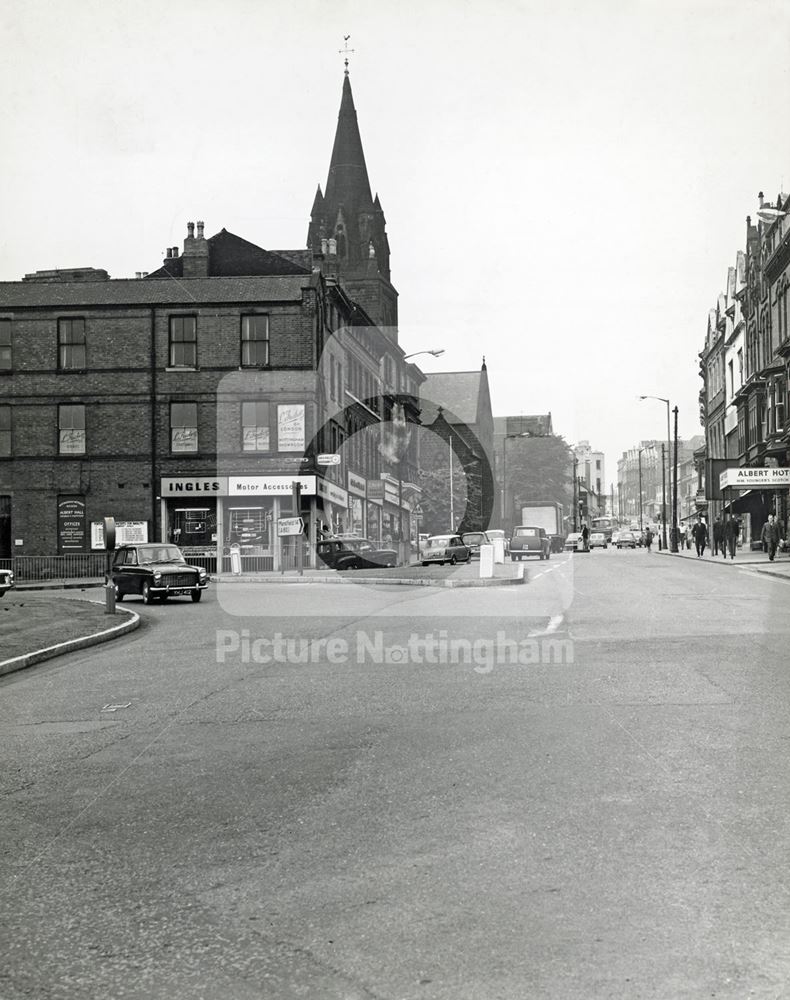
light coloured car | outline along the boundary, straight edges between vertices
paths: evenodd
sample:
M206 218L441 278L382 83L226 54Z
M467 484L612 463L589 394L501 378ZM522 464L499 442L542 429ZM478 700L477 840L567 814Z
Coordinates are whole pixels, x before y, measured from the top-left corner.
M13 588L15 584L14 581L14 572L10 569L0 569L0 596L3 596L8 590Z
M468 563L471 559L471 549L464 544L460 536L455 534L443 534L429 537L422 549L421 556L422 565L427 566L431 563L445 564L449 562L452 566L459 562L464 562Z
M480 558L480 547L484 544L490 544L491 539L488 532L481 531L465 532L461 536L462 542L471 550L471 558Z
M595 532L590 535L589 542L589 546L591 550L598 547L604 549L608 547L606 537L603 533Z
M620 531L616 545L618 550L625 548L630 548L635 549L637 546L637 538L633 531Z
M569 533L565 540L564 547L564 551L572 551L581 550L583 542L581 533L573 532L574 533Z
M487 529L486 533L489 539L492 543L496 539L501 539L504 544L504 550L506 554L509 550L509 541L504 530L498 529Z

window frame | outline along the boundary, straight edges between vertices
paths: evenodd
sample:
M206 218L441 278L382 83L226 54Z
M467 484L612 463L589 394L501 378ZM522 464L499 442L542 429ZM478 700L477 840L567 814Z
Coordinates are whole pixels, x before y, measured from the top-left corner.
M169 426L170 448L171 454L198 454L199 448L198 405L196 401L183 400L181 401L171 401L169 409ZM179 428L183 431L194 430L194 446L176 447L176 432ZM194 422L184 423L174 423L174 414L177 408L185 408L194 407ZM184 440L187 444L191 444L191 439L185 435Z
M268 400L243 400L240 405L240 420L241 436L240 445L242 452L251 453L272 453L272 441L271 406ZM255 423L245 423L245 408L255 407ZM258 407L265 407L266 421L258 424ZM258 435L261 430L266 430L265 446L260 446ZM247 428L255 431L252 446L248 446Z
M173 314L168 317L168 368L190 370L197 370L198 352L197 314ZM183 350L187 345L192 345L192 363L176 360L175 353L179 347ZM182 334L185 321L191 321L191 339L176 339L177 328L180 324Z
M260 369L271 367L270 323L269 313L253 313L241 313L239 332L239 358L240 368ZM265 325L265 337L252 337L246 335L251 327L256 333L259 321ZM264 360L259 359L260 344L263 346ZM255 358L250 357L254 346Z
M13 457L13 412L10 404L0 404L0 459ZM3 442L7 440L7 450L5 450ZM3 417L6 421L5 426Z
M86 407L83 403L64 403L58 405L58 454L70 456L77 455L85 455L87 451L87 430ZM82 446L81 451L78 447L64 448L64 440L68 440L69 433L74 434L73 441L80 442L79 434L74 432L82 432L81 440ZM64 421L67 411L72 411L71 418L81 413L81 428L78 423Z
M12 319L9 317L0 317L0 374L13 371L13 338ZM7 343L4 341L3 332L7 327ZM7 365L3 363L6 352L8 361Z
M71 317L66 316L57 318L58 367L58 371L84 371L87 367L87 343L86 322L84 317L78 316ZM77 348L82 348L81 363L75 363L74 353ZM74 338L75 324L81 324L81 340ZM68 337L63 335L68 332Z

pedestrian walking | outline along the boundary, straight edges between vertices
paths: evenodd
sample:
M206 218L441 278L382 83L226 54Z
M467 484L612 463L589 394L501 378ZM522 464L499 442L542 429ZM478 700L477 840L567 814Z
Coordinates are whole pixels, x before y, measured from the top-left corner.
M702 558L708 538L708 531L705 522L698 518L692 529L692 536L695 544L697 556Z
M725 560L728 551L731 559L734 559L739 535L739 523L735 518L731 517L724 522L724 544L726 549L725 554Z
M724 556L723 533L723 526L720 518L716 517L712 526L712 540L713 554L714 556L718 555L720 550Z
M582 533L583 551L589 551L589 531L588 527L585 523L582 528Z
M782 527L773 514L769 514L768 521L764 524L761 535L761 539L763 543L764 549L768 551L770 561L774 560L778 546L782 538Z
M647 550L650 554L653 540L653 534L652 530L648 527L645 534L645 545Z

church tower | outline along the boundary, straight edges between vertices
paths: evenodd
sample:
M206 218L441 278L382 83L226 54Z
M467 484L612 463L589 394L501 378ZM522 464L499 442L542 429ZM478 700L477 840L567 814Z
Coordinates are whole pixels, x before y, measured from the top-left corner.
M378 195L372 197L348 72L346 68L337 127L325 190L318 187L312 207L307 243L313 254L322 254L324 259L323 270L329 276L337 277L349 294L380 326L397 328L397 292L390 280L390 253L385 218Z

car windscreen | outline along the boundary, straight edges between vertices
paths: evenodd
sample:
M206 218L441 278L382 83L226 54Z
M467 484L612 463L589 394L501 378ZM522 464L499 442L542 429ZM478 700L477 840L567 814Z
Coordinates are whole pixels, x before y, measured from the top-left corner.
M138 558L141 563L166 562L183 562L183 558L179 550L176 546L151 545L138 547Z
M539 533L537 528L531 528L519 527L515 529L514 534L517 537L536 537Z

